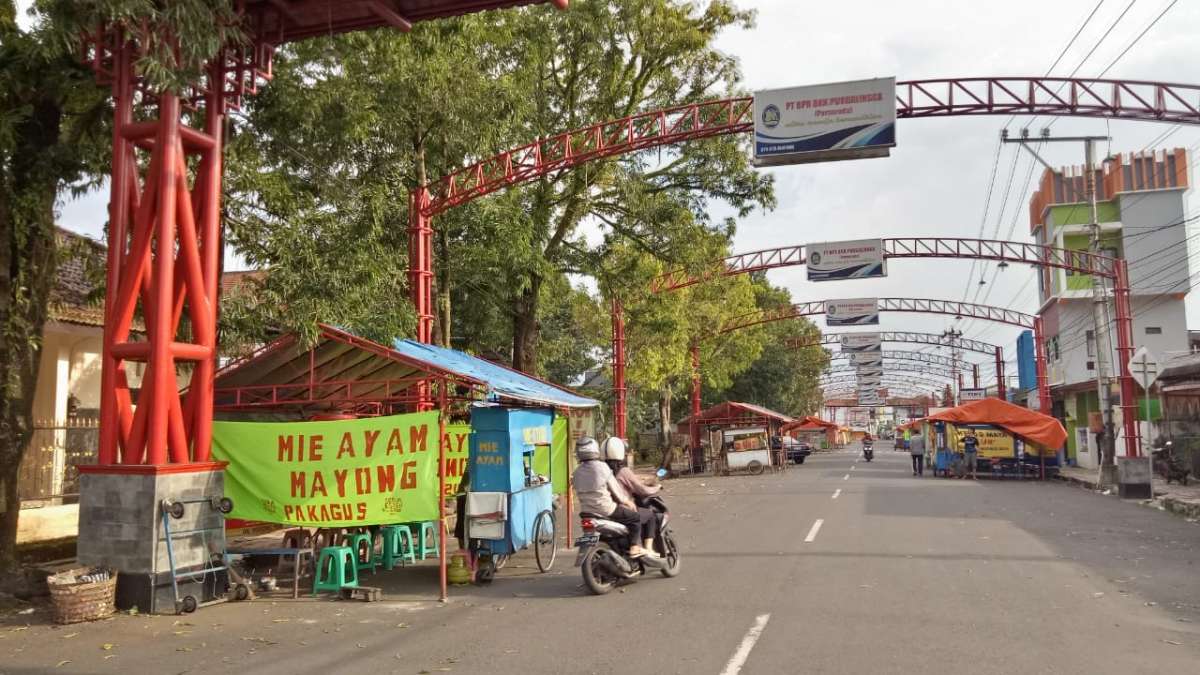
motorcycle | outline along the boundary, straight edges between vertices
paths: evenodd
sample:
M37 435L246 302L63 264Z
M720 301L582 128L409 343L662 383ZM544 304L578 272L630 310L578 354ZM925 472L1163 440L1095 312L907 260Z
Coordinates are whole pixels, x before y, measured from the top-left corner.
M868 442L863 444L863 454L866 461L868 462L872 461L873 457L873 445Z
M628 529L623 524L590 514L581 514L582 535L575 542L578 552L575 565L581 568L583 582L593 594L600 595L606 594L619 584L632 581L656 568L663 577L677 577L681 568L680 554L669 526L669 513L665 504L659 496L647 498L645 505L655 511L658 522L658 534L654 541L654 549L661 557L659 561L649 562L644 558L633 558L628 554L631 543Z
M1152 459L1154 471L1164 478L1169 485L1174 480L1184 486L1188 485L1190 470L1174 453L1171 441L1167 441L1163 447L1152 451Z

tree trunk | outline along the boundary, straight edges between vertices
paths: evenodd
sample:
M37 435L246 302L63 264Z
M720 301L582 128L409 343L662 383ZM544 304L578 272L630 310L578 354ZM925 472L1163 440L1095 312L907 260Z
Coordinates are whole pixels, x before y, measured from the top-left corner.
M54 204L61 170L52 159L60 138L61 108L57 101L44 97L33 102L33 113L14 128L15 149L0 172L0 578L13 569L16 562L16 537L19 506L17 480L20 464L32 433L32 410L41 352L41 342L55 270Z
M512 365L514 369L526 373L535 373L537 364L537 350L541 331L538 322L538 306L542 279L539 274L531 273L529 284L514 301L513 314L513 322Z
M660 392L659 401L659 417L660 421L659 444L660 448L665 452L671 448L671 397L672 391L670 385L665 385Z
M437 301L440 344L447 348L451 348L451 292L450 269L450 250L447 233L443 227L436 231L437 236L438 256L435 297Z

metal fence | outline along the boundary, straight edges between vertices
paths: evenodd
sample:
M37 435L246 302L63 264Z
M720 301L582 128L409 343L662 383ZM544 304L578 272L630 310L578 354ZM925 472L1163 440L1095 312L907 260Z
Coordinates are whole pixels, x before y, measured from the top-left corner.
M72 500L78 496L79 485L77 465L95 463L97 456L99 433L97 420L91 419L71 419L65 420L36 422L33 433L20 467L18 490L19 496L25 506L35 506L42 502L52 500Z

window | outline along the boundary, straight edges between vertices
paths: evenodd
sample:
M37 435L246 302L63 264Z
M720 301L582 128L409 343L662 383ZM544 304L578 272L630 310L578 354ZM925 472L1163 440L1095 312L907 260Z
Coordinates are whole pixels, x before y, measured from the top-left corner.
M1162 327L1147 326L1145 329L1145 334L1150 335L1162 335Z
M1060 358L1059 343L1059 338L1057 335L1050 338L1047 357L1054 361L1058 361Z
M1088 357L1095 357L1095 334L1093 330L1086 330L1086 348Z

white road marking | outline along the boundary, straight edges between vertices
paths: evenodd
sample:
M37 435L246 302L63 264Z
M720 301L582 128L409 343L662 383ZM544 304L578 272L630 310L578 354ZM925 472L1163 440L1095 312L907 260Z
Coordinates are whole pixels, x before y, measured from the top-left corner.
M720 675L736 675L740 672L753 648L761 635L770 617L770 614L764 614L756 617L755 621L722 671Z
M814 541L823 524L823 519L817 519L810 530L804 541L807 543L810 543Z
M851 476L850 475L848 472L845 476L844 474L843 480L849 480L847 479Z
M831 498L833 499L837 499L840 494L842 490L840 489L836 489Z

